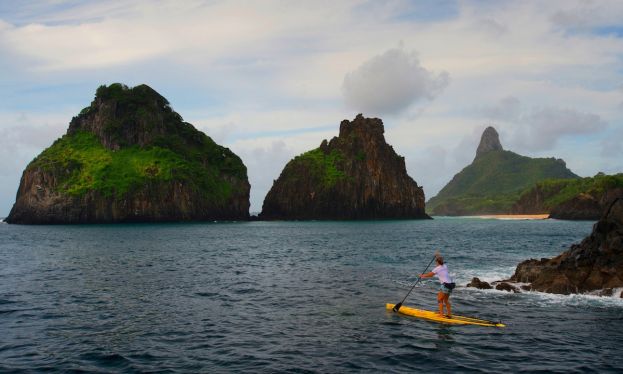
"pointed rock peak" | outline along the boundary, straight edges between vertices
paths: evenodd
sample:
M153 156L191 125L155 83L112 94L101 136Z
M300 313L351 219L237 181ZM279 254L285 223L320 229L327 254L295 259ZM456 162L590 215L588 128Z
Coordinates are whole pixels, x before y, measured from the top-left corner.
M500 150L504 150L500 142L498 132L493 127L489 126L485 130L482 135L481 140L476 153L476 159L482 155L491 151Z

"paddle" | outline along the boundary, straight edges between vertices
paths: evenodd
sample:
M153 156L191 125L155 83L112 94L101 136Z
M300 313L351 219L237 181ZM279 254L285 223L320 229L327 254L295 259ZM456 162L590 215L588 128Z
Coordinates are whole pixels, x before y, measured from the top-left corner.
M415 283L401 302L397 303L393 308L393 312L398 312L404 302L411 292L420 281L421 279L419 276L417 280ZM434 257L433 258L422 273L425 273L430 266L440 253L436 252Z

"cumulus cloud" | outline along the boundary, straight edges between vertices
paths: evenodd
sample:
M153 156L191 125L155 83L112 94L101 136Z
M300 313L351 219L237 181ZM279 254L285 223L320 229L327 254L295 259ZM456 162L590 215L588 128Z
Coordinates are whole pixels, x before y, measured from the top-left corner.
M574 109L554 107L533 108L527 108L521 104L520 100L514 97L508 97L501 100L495 105L488 107L482 108L481 112L488 119L508 123L511 136L511 143L524 149L535 151L540 151L553 149L561 138L569 136L583 136L597 133L607 128L607 123L599 115L580 111Z
M448 85L449 77L447 72L436 74L421 66L420 62L415 52L408 52L400 48L395 48L387 51L368 60L356 69L345 76L342 87L343 94L347 105L361 112L374 115L381 114L395 114L404 110L414 103L425 99L432 100Z

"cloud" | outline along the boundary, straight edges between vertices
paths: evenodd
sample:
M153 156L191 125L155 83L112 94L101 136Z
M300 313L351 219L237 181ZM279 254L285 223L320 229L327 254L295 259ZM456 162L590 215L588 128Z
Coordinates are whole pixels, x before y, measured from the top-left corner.
M50 146L52 142L63 134L66 128L66 118L54 114L37 116L33 115L6 113L0 113L0 183L0 218L8 213L14 201L21 175L27 164L31 161L44 149Z
M22 168L58 135L48 134L49 140L28 139L47 131L42 127L64 111L57 134L63 133L69 119L90 102L95 88L104 83L149 84L165 96L185 119L240 155L248 166L252 191L252 210L259 211L265 193L290 157L318 146L321 140L336 135L341 118L352 119L354 107L368 115L383 111L388 141L405 157L415 179L424 185L429 198L472 158L486 120L495 122L505 147L523 153L538 147L566 160L576 173L588 175L620 163L620 142L614 141L623 123L622 96L612 86L621 82L623 39L614 32L623 14L622 1L456 2L439 17L410 1L373 2L357 0L313 2L168 0L125 0L104 2L30 1L3 7L0 22L0 95L9 118L0 116L0 127L19 127L19 113L26 113L33 129L0 130L0 153L5 160L0 167L0 185L10 186L10 193L0 192L0 204L13 199ZM422 60L408 50L388 49L399 40L418 49ZM346 91L345 76L362 87ZM610 158L600 158L602 140L608 147ZM371 81L361 76L366 68L374 74ZM481 130L474 138L469 134L478 126ZM351 98L351 109L343 105L346 98ZM436 12L440 5L424 3ZM498 104L483 108L510 94ZM474 115L469 108L483 109Z
M482 113L488 118L492 120L499 120L514 121L518 120L521 114L521 102L517 98L510 96L500 100L496 105L485 107L481 109Z
M438 145L425 147L416 155L411 155L405 156L408 173L424 190L426 200L436 195L438 191L442 188L446 181L439 178L440 170L445 171L447 168L447 159L448 153L446 149Z
M250 201L250 211L252 214L261 212L263 202L266 195L273 185L273 181L277 179L288 161L293 157L317 146L303 145L297 144L297 139L290 138L285 140L274 138L271 139L253 140L246 140L237 142L230 147L243 161L247 168L249 180L251 184ZM319 144L321 139L312 139Z
M474 29L482 32L486 35L493 37L499 37L505 34L509 31L506 26L495 19L491 18L484 18L476 21L473 25Z
M259 60L262 53L273 52L269 49L280 45L280 40L286 32L294 39L306 33L306 28L326 16L327 9L315 10L308 4L295 4L288 7L278 2L245 2L244 6L236 2L206 2L200 1L184 2L166 1L128 1L109 6L105 4L76 5L67 11L62 11L56 17L42 15L26 24L0 23L0 45L15 53L29 58L36 70L48 72L125 66L155 59L174 58L187 64L213 62L230 57L237 58L246 55L252 55L251 60ZM286 9L290 17L284 17L279 14ZM333 10L339 11L340 5Z
M523 120L525 125L521 127L516 135L518 135L518 142L523 143L527 149L536 150L543 150L552 149L560 138L564 136L583 135L588 135L596 133L603 130L607 127L606 123L598 114L579 112L573 109L548 108L544 108L533 111L525 116Z
M525 108L518 98L512 97L506 97L493 106L482 108L481 113L489 120L494 120L507 123L511 136L511 143L526 150L535 151L540 151L553 149L561 138L569 136L582 136L594 134L607 129L607 123L599 115L580 111L574 109L554 107L530 108Z
M448 85L449 77L447 71L436 75L422 66L415 52L407 52L399 47L387 51L370 59L344 77L342 88L344 98L348 106L368 115L391 114L400 113L416 102L423 100L432 100Z
M569 30L576 31L588 30L605 26L614 25L620 25L620 21L623 16L623 4L617 0L602 0L597 2L589 1L578 1L574 2L570 1L563 4L562 9L556 10L550 17L551 22L555 25Z

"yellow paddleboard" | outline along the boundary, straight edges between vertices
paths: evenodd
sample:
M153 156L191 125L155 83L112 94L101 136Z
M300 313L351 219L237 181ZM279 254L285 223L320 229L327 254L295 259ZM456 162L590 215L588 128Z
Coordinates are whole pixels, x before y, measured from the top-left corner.
M412 307L401 306L398 313L414 317L428 320L441 323L461 325L475 325L493 327L505 327L505 325L501 323L474 318L454 315L450 318L441 316L436 312L411 308ZM385 308L388 310L393 310L394 304L387 303Z

